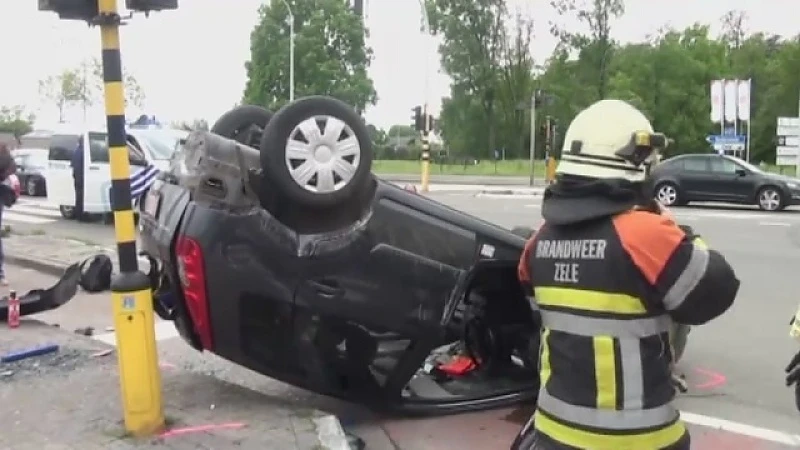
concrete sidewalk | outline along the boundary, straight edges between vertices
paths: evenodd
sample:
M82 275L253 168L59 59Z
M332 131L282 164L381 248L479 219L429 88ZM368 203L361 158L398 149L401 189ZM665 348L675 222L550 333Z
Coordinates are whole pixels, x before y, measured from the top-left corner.
M4 355L46 344L59 345L58 352L11 363L0 363L0 403L6 406L0 410L0 423L4 424L0 439L0 449L62 449L71 450L149 448L188 449L258 448L263 449L328 449L345 450L349 448L337 419L313 410L298 409L280 399L273 398L205 375L173 368L162 370L166 429L153 438L137 439L127 436L123 426L116 356L113 347L33 320L24 320L19 329L0 328L0 354Z

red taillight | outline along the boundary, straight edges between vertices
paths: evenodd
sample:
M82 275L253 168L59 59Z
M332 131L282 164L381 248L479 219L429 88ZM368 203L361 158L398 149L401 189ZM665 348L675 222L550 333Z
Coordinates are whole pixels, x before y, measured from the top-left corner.
M197 334L204 349L209 350L213 348L212 334L206 286L205 266L201 246L195 240L181 235L177 241L176 249L179 275L187 308Z

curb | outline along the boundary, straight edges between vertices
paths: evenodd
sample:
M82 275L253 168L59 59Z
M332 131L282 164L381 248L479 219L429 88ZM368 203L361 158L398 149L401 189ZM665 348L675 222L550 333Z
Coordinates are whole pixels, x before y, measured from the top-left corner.
M4 255L6 263L41 272L52 276L59 277L63 275L66 267L60 263L49 261L41 261L32 257L16 255L12 253L7 253Z
M347 437L339 419L333 415L328 415L313 419L317 429L318 438L321 448L328 450L352 450Z

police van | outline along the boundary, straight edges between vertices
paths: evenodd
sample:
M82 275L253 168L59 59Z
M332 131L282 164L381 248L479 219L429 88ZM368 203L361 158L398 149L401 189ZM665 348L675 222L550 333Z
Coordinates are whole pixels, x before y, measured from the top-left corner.
M101 129L85 129L68 126L64 126L53 131L49 140L47 169L45 175L48 202L59 206L60 213L65 218L70 219L74 218L75 193L72 163L74 153L80 148L83 152L84 196L83 209L86 214L104 215L111 212L111 181L107 132ZM154 129L127 129L127 146L131 169L131 191L135 201L150 185L159 171L167 169L172 155L188 133L176 130Z

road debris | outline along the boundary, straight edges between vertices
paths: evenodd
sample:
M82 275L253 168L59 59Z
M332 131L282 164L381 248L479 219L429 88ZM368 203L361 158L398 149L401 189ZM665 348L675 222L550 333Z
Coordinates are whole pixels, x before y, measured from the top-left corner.
M105 349L107 350L102 350L92 354L91 356L94 357L101 357L106 356L112 353L113 353L113 349Z
M5 354L0 358L0 362L5 363L10 363L33 357L47 354L57 352L59 348L59 346L55 344L50 344Z
M82 328L79 328L74 330L75 333L80 335L87 336L91 337L94 333L94 328L92 327L86 327Z

